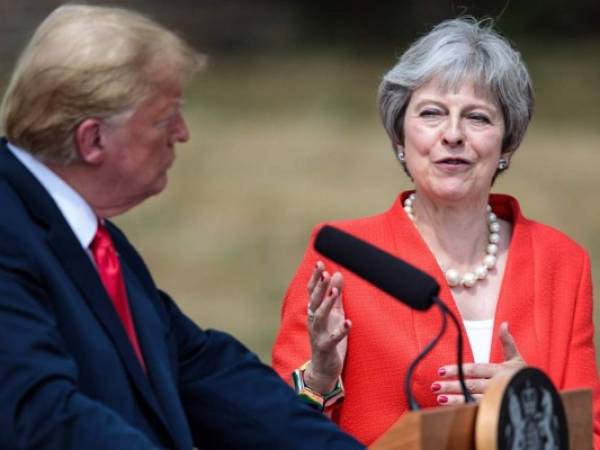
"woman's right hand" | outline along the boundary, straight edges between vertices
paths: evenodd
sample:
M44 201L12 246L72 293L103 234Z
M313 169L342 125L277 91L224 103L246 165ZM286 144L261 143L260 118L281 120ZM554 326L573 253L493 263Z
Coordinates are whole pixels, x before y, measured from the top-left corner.
M325 271L325 266L322 261L318 261L307 286L309 295L307 327L309 332L312 356L310 365L304 372L305 383L312 389L318 392L325 393L332 391L342 371L347 348L347 335L351 327L351 321L346 319L342 303L342 297L343 277L338 271L332 275Z

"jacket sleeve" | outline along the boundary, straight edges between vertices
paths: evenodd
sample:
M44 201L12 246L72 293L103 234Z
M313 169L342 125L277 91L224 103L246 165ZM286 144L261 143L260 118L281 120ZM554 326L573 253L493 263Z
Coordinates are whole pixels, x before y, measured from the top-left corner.
M581 273L581 277L577 292L576 304L573 319L572 333L565 368L565 382L563 388L587 387L593 389L593 414L594 448L600 450L600 387L596 362L596 355L594 343L593 306L593 299L592 278L589 257L584 252L584 261Z
M108 449L148 450L156 448L144 434L129 425L117 414L100 403L82 394L78 389L78 370L55 323L52 307L43 288L42 280L35 278L34 262L27 266L27 258L2 251L0 255L0 406L0 448L53 450Z
M172 326L177 335L177 348L179 363L180 394L192 431L195 445L203 449L284 449L295 450L324 449L333 450L360 449L365 448L352 438L339 430L335 424L302 402L271 368L261 363L258 358L235 339L228 334L211 330L203 331L177 309L174 303L170 302Z

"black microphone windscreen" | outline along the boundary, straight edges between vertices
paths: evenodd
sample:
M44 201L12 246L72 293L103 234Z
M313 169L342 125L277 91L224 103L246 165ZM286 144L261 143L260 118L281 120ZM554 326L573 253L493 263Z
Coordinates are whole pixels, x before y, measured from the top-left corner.
M324 226L318 233L314 242L314 247L319 253L344 267L380 289L411 307L418 310L426 310L432 306L434 297L439 294L439 284L431 276L396 257L367 242L331 226Z

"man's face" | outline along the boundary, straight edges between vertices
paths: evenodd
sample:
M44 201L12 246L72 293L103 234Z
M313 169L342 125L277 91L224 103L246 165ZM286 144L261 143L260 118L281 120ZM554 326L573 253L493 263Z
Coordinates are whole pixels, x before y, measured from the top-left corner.
M175 143L188 141L189 135L187 125L181 113L181 85L163 86L140 103L133 114L122 122L115 125L108 125L105 132L106 152L105 166L107 177L107 192L111 192L111 208L125 211L149 197L162 191L167 183L167 172L175 158Z

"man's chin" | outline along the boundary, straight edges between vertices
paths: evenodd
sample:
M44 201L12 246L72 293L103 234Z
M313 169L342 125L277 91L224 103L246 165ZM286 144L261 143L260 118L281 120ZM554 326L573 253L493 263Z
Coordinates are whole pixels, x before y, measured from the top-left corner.
M166 171L157 181L155 187L155 188L150 194L150 196L158 195L160 193L167 187L168 181L168 177Z
M132 209L142 203L149 198L157 195L165 189L167 185L167 178L166 175L150 189L134 197L133 196L126 199L121 199L121 203L116 204L112 207L102 209L101 217L111 218L122 214Z

